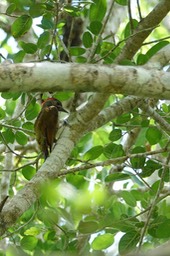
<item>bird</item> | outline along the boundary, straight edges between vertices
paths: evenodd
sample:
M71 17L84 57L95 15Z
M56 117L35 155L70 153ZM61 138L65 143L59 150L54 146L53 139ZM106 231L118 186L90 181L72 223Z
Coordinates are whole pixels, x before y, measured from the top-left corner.
M55 137L59 127L59 111L65 112L68 113L63 107L61 102L58 99L54 98L48 98L42 103L42 107L40 112L36 120L35 119L34 129L36 137L36 139L40 149L44 155L44 159L46 160L49 155L50 152L51 154L53 144L56 140Z

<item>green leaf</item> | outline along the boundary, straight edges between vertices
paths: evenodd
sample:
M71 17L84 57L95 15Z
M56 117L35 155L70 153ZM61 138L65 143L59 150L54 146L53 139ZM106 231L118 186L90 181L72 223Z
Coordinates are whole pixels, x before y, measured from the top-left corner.
M154 171L159 169L161 168L161 164L158 163L150 159L146 162L146 163L142 170L142 177L149 177Z
M103 153L103 147L101 146L96 146L92 148L85 153L83 157L83 160L87 161L96 159L97 158Z
M118 145L113 143L110 143L104 147L104 152L103 152L106 157L109 158L115 158L119 157L124 156L124 151L122 145Z
M151 189L149 192L150 195L155 196L156 195L160 185L160 180L158 180L152 184Z
M13 3L11 3L8 7L6 11L6 14L10 15L11 14L16 10L16 5Z
M25 116L27 120L32 120L37 117L39 112L40 108L39 104L35 103L31 103L27 108L25 112Z
M6 115L5 111L0 107L0 120L4 119Z
M89 28L88 28L94 35L98 35L101 30L102 26L102 23L99 21L92 21L90 24Z
M80 47L70 47L69 51L70 49L70 54L73 56L79 56L85 53L86 51L84 48Z
M36 227L31 227L24 232L25 235L36 236L39 234L40 234L40 230Z
M15 135L16 141L19 143L17 144L23 145L27 144L28 140L28 137L21 131L17 131Z
M100 23L103 19L106 13L107 7L107 5L106 0L97 0L93 1L96 3L90 5L90 9L89 16L90 21L100 21Z
M113 226L118 229L118 230L123 232L126 233L136 231L136 225L138 226L139 224L139 220L138 220L134 217L129 220L128 219L126 214L127 214L127 209L126 211L125 215L121 215L121 217L120 221L116 222L113 223ZM127 206L125 203L124 205L123 203L124 207L126 205L126 210L127 208Z
M116 123L121 124L123 124L129 121L130 121L131 117L130 113L127 113L123 114L116 119Z
M11 92L2 92L1 94L1 98L2 97L5 99L11 99L15 100L19 98L21 94L20 92L13 93Z
M133 232L129 232L122 236L119 243L119 251L120 255L125 255L132 251L133 250L134 250L136 246L139 241L140 237L140 234L138 232L132 231Z
M155 217L153 221L150 225L150 229L149 227L148 233L153 237L160 238L158 239L165 238L163 239L168 238L170 237L170 219L162 215L159 215L156 219ZM167 210L170 208L166 209Z
M102 43L102 47L101 45L102 50L102 54L104 55L108 53L108 51L110 51L114 49L115 48L115 44L114 44L110 42L105 41L103 42Z
M100 145L98 144L104 145L108 143L108 133L105 129L101 129L101 128L96 131L93 131L92 135L93 137L92 136L93 140L93 144L96 145Z
M161 49L170 43L167 41L162 41L160 42L155 45L150 49L148 51L146 54L146 55L148 59L148 60L154 55Z
M138 201L142 200L143 196L143 192L141 191L140 191L133 189L132 191L131 189L131 193L136 200L137 201Z
M34 131L34 124L31 122L25 122L22 126L22 128L32 131ZM32 132L28 133L30 132L27 133L26 131L26 133L30 135L31 134L32 136Z
M113 224L113 219L116 220L120 220L121 216L125 214L126 212L126 205L123 203L116 201L117 202L113 202L111 210L112 211L111 215L112 217L112 222Z
M128 4L128 0L116 0L116 4L117 3L121 5L126 6Z
M38 242L38 239L36 237L32 236L24 236L21 240L21 245L22 249L32 251L36 246Z
M83 35L82 42L83 40L83 44L86 48L90 48L91 47L93 43L93 39L92 34L88 31L86 31Z
M28 180L31 180L32 178L36 173L36 169L32 166L26 166L22 168L22 173L24 177Z
M95 238L92 242L92 249L95 250L103 250L109 247L113 244L114 240L114 235L110 233L105 233L107 234L100 235Z
M83 234L88 234L97 232L99 227L99 223L96 221L80 221L78 228L79 232Z
M43 15L46 10L46 5L44 4L39 3L35 3L30 7L29 11L30 15L34 18L38 17L42 15Z
M21 125L21 120L19 119L12 119L11 121L11 125L16 127L20 127Z
M166 113L169 113L170 112L169 108L169 104L163 103L161 106L162 110Z
M26 53L30 54L34 54L37 50L37 45L36 45L32 43L26 43L22 41L20 41L19 44L23 49Z
M111 174L107 176L106 175L105 182L109 182L120 181L130 179L130 176L128 174L122 173L113 173Z
M2 92L1 95L1 97L5 99L9 99L13 98L13 93L11 92Z
M45 55L49 54L49 53L51 50L51 45L48 45L46 46L42 49L40 53L40 57L43 59Z
M122 191L121 190L120 195L124 200L126 203L132 207L135 207L136 205L136 200L132 193L128 191Z
M80 189L86 184L85 177L83 175L77 174L68 174L66 177L67 182L68 182L74 186L78 189Z
M68 5L64 7L64 11L67 12L70 16L77 17L75 16L80 16L80 8L76 6L75 7L70 5Z
M55 241L56 235L56 233L53 229L52 231L48 231L44 234L43 239L46 241L51 241L49 240Z
M50 226L55 226L53 225L57 224L58 220L58 214L56 210L51 208L46 208L48 209L43 209L39 211L38 212L38 216L37 214L38 219L42 221L45 225L49 227Z
M69 100L74 96L73 92L63 91L65 92L62 91L60 92L56 92L58 93L54 94L54 98L55 96L58 100L62 101Z
M14 37L17 38L25 34L30 28L32 24L32 18L28 15L23 15L21 16L15 20L11 27L11 32Z
M14 100L7 100L5 103L6 109L5 110L6 114L10 115L11 117L15 109L16 105L16 101Z
M12 130L13 129L6 129L6 131L2 132L4 138L7 143L12 143L13 144L15 140L15 136Z
M42 49L49 43L50 39L50 35L49 31L46 31L44 32L39 36L37 44L38 48Z
M165 171L165 176L164 174L163 181L165 182L169 182L170 180L170 171L168 167L164 167ZM162 175L163 169L160 169L158 172L158 175L161 179Z
M44 29L53 29L54 28L54 24L51 13L48 13L44 15L41 22L42 25L37 25L40 27Z
M60 207L58 207L57 211L58 211L60 216L62 216L62 218L66 221L70 223L73 223L73 218L71 217L73 217L71 213L67 211L67 210ZM61 199L62 198L59 198L59 202Z
M19 63L23 61L25 55L25 51L21 50L16 53L12 55L12 60L13 58L14 63Z
M156 237L161 238L169 238L170 236L170 219L166 219L165 221L158 225L157 229L156 230Z
M87 62L87 58L83 56L80 56L76 57L76 62L79 63L86 63Z
M46 205L54 207L59 200L60 200L59 198L58 191L56 189L56 182L54 181L55 182L46 183L41 186L41 190L42 194L41 199L41 204L44 206L48 206Z
M145 156L143 156L137 157L139 156L130 158L130 163L131 161L132 168L137 169L143 168L143 167L145 163L145 158L146 160ZM142 147L135 147L132 151L131 153L136 154L140 153L144 153L145 151L146 150Z
M13 100L17 100L21 95L21 92L16 92L14 93L13 94L12 100L13 98Z
M148 60L148 56L147 58L146 54L139 54L137 58L137 61L136 61L138 65L142 65L146 63Z
M155 144L159 143L162 137L162 133L157 127L153 126L151 127L149 127L146 132L146 138L151 145L155 145Z
M146 127L146 129L149 125L149 120L145 120L147 119L141 121L141 125L142 127Z
M46 1L45 3L47 11L51 11L49 12L54 11L54 6L53 2L49 1L48 2Z
M127 23L124 33L124 37L126 38L130 36L132 34L131 27L131 22L133 24L133 28L136 28L138 24L138 21L134 19L131 20L131 21Z
M114 131L113 129L109 135L109 140L114 141L115 141L119 140L122 136L122 131L119 129L114 129Z

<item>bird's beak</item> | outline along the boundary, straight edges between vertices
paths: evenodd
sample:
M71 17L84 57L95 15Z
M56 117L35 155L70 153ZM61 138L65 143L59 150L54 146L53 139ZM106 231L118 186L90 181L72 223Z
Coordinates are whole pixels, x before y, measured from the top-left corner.
M59 111L68 113L69 112L65 110L65 109L61 107L60 106Z

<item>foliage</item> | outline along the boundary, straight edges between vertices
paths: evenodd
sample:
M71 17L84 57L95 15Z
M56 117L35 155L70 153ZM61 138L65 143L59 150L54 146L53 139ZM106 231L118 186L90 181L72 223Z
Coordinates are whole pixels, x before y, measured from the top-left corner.
M139 246L148 249L169 239L170 235L170 216L169 211L170 207L168 199L169 193L167 187L169 183L168 151L169 135L157 123L153 118L137 108L131 112L122 114L102 127L84 135L75 147L67 162L67 174L62 174L55 180L43 186L39 201L32 205L8 231L8 239L6 251L0 251L0 255L106 255L117 245L113 244L119 237L118 248L120 255L124 255ZM128 0L117 0L112 9L122 11L121 23L114 37L112 32L107 29L107 17L110 3L105 0L100 0L76 2L71 5L67 4L61 4L54 0L42 1L25 1L9 0L2 20L5 35L1 43L5 53L14 63L30 61L59 61L64 47L62 40L67 16L72 17L74 22L80 17L84 20L86 25L83 31L81 45L66 45L69 60L80 63L94 63L113 64L140 21L139 16L129 20L126 13ZM1 172L1 184L3 189L3 178L8 171L5 162L8 156L8 152L12 152L13 158L9 193L11 197L27 183L36 174L37 166L43 164L43 159L39 159L38 155L39 151L35 143L34 128L34 122L40 110L38 101L40 93L17 93L5 92L0 94L2 102L0 112ZM162 31L158 33L155 27L154 38L150 36L148 40L161 40L142 46L132 60L125 60L121 64L143 65L163 47L168 44L169 40L162 40L167 34L166 28L161 25ZM155 102L153 108L169 124L170 106L165 102ZM73 98L73 93L67 92L58 92L53 95L69 107ZM104 107L107 107L123 99L123 95L116 95L109 98ZM141 6L144 13L150 9L150 3L144 1L148 8ZM76 104L80 105L81 101L85 102L89 95L83 94L81 100ZM11 38L17 43L17 47L10 47ZM151 216L148 214L152 206ZM47 93L42 96L46 99ZM10 32L8 28L8 22L10 26Z

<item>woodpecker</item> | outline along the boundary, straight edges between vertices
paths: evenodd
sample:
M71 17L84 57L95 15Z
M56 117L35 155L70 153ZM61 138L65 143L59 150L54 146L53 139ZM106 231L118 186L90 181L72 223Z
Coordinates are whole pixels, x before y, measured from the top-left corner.
M59 127L59 111L69 113L62 107L62 103L58 100L54 98L47 98L42 104L42 108L35 122L34 126L34 130L36 135L36 139L39 145L40 149L43 152L45 160L49 155L49 151L50 153L52 150L53 143L55 142L55 137Z

